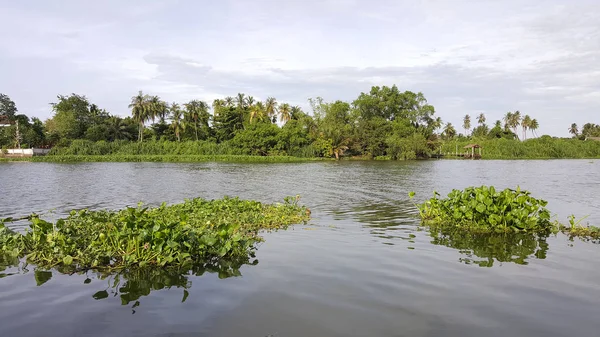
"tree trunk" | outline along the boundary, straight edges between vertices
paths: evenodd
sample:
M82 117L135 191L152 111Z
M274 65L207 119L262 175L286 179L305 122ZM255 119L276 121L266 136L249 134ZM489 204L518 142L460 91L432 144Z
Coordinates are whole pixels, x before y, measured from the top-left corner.
M195 131L196 141L198 141L198 132L197 121L195 124Z

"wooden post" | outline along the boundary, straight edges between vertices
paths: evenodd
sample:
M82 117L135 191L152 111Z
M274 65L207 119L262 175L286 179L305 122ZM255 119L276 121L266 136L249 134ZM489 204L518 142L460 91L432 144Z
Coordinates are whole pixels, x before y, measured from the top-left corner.
M474 159L474 147L471 147L472 151L472 155L471 159Z

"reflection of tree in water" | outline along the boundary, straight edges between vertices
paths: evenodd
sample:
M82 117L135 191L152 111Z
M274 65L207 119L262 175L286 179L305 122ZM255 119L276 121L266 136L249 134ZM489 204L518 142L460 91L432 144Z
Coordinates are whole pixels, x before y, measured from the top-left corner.
M246 259L238 261L220 261L175 268L138 268L122 270L116 273L89 272L79 272L89 277L84 280L85 285L93 282L90 276L99 280L105 280L107 283L104 289L98 291L91 296L96 300L119 296L122 305L128 305L132 303L132 313L135 313L135 308L139 306L141 297L148 296L154 291L165 289L178 288L183 289L182 302L186 302L192 283L189 279L190 276L201 276L206 273L216 273L220 279L241 276L240 268L244 265L256 265L258 260L250 261ZM51 280L54 271L63 274L73 274L72 270L62 269L50 271L35 269L34 276L38 287ZM11 274L2 274L1 272L10 266L19 266L19 260L11 261L5 265L0 254L0 278ZM26 266L20 266L21 272L28 272Z
M522 265L528 265L527 259L532 258L545 259L548 248L545 236L540 236L532 234L521 233L483 234L475 234L459 230L447 229L437 229L431 228L430 234L433 239L430 243L456 249L467 257L461 257L458 261L468 264L475 264L481 267L492 267L495 261L502 262L510 262Z

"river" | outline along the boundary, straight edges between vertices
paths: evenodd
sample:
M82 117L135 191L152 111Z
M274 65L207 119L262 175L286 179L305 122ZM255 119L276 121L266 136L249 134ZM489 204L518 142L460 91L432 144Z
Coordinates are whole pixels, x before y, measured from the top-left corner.
M483 336L598 336L600 325L600 244L570 240L561 234L542 240L519 238L504 242L481 241L435 235L420 227L407 192L416 191L418 202L430 197L435 189L443 195L455 188L486 184L502 188L519 186L548 201L548 207L562 222L572 213L592 224L600 225L600 160L493 161L431 160L404 162L331 162L264 164L209 163L96 163L64 164L17 162L0 164L0 217L20 216L35 212L53 220L73 209L116 209L142 202L152 205L180 202L191 197L217 198L228 195L268 202L281 201L286 195L301 195L301 202L312 210L312 219L308 224L265 235L266 241L257 250L257 264L242 266L236 276L207 272L202 275L126 275L104 278L90 272L83 275L65 275L58 272L36 272L34 266L8 268L0 273L0 336L278 336L444 336L448 337Z

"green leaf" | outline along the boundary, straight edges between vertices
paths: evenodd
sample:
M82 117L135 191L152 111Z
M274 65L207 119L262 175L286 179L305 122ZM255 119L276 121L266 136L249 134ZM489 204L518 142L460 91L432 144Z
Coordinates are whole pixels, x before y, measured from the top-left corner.
M105 290L101 291L99 291L95 293L92 297L96 300L98 300L108 298L109 295L107 291Z
M63 257L63 264L69 266L73 263L73 257L69 255L67 255Z
M476 210L480 213L484 213L486 210L486 206L483 204L481 203L477 205Z

